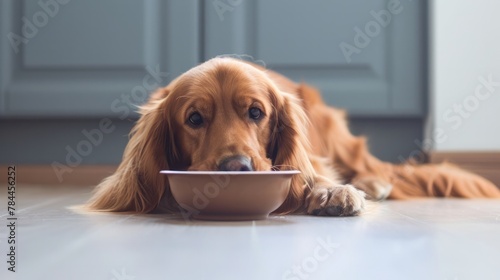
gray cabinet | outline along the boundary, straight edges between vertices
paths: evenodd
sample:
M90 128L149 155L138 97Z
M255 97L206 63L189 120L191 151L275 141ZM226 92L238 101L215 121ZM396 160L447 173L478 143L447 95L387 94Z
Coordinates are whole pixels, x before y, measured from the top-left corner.
M406 155L413 149L411 141L420 137L425 109L425 79L423 74L426 58L426 1L388 0L143 0L0 0L0 130L2 134L0 141L0 163L28 163L43 164L55 161L64 162L69 147L75 147L84 137L81 131L95 128L102 117L109 117L117 127L94 151L83 159L83 164L115 163L119 162L130 128L136 119L135 106L144 102L155 87L165 85L176 76L205 60L221 54L236 54L261 63L296 80L314 84L322 90L326 103L347 109L353 118L354 131L371 129L375 153L393 160ZM392 143L405 142L411 146L391 145L384 148L377 139L384 139L386 131L391 131Z
M422 116L424 109L424 82L422 72L424 64L425 20L425 1L369 0L348 1L342 0L258 0L172 1L150 0L146 1L124 0L59 0L35 1L3 0L1 4L1 34L0 115L10 117L74 117L121 116L120 112L111 106L131 94L133 104L142 103L146 97L143 90L150 91L150 86L166 84L174 77L203 60L222 54L245 54L262 61L269 67L299 81L306 81L320 87L328 103L348 109L354 116ZM143 81L153 72L168 73L168 77L159 77L145 85Z

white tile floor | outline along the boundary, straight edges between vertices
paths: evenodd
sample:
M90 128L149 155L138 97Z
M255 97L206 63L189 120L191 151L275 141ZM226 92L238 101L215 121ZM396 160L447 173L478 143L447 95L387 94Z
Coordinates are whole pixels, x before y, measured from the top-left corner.
M18 186L17 256L16 273L7 272L6 253L7 219L5 193L2 187L0 220L1 252L0 279L100 279L104 280L147 279L430 279L453 280L476 279L500 279L500 200L440 200L390 201L375 205L361 217L345 218L331 218L300 216L273 217L259 222L187 222L179 217L166 215L81 214L67 207L84 202L89 196L89 188L51 188Z

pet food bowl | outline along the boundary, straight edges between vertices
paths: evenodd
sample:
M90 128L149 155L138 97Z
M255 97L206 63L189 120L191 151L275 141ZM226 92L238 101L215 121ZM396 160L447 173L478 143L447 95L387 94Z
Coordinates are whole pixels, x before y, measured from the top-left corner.
M168 176L171 191L174 198L185 211L189 217L205 220L256 220L265 219L284 202L290 189L290 183L292 176L301 173L295 170L287 171L245 171L241 172L235 171L224 172L214 171L178 171L164 170L159 172Z

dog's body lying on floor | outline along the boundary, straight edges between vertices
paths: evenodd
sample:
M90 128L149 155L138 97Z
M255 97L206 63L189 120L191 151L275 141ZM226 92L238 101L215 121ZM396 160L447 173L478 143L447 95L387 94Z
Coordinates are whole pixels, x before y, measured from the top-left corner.
M387 198L401 198L429 196L484 197L500 197L500 191L489 181L448 164L436 165L394 165L380 161L370 154L363 138L355 137L349 132L343 111L326 106L317 90L305 84L297 84L279 74L250 63L230 58L215 58L188 71L152 95L149 101L141 110L141 117L133 129L121 163L117 171L98 186L94 195L88 205L92 210L150 212L158 208L176 211L180 209L171 195L166 176L158 174L160 170L277 170L298 169L302 173L293 178L290 192L286 201L276 213L305 212L309 214L338 216L357 215L363 210L366 198L377 200Z

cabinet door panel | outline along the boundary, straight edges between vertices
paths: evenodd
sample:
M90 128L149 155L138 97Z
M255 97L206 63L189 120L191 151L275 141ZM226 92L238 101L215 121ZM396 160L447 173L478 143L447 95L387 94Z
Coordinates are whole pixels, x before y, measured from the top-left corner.
M314 0L310 1L290 0L267 0L243 1L224 1L227 5L225 9L208 4L205 9L205 43L204 50L206 59L223 54L244 54L256 60L262 60L269 68L282 73L297 81L305 81L320 88L327 103L348 109L355 116L424 116L424 82L423 78L425 10L426 1L368 0L351 1L339 0ZM355 49L352 54L346 56L346 44Z
M26 1L7 0L1 2L0 45L2 64L0 71L0 116L7 117L124 117L124 110L116 109L126 105L131 112L136 110L135 106L144 102L154 87L165 85L173 78L199 62L199 2L195 0L180 1L88 0ZM39 3L53 3L50 7ZM11 38L25 38L17 41ZM130 112L127 117L136 115Z
M146 5L140 1L128 0L108 0L106 1L73 1L59 8L58 13L47 22L47 28L40 28L38 36L25 45L23 56L23 65L27 68L67 68L88 69L120 67L139 68L144 67L144 60L142 56L146 49L142 35L143 31L146 27L143 16L137 15L145 15ZM24 1L23 15L30 20L41 8L37 1ZM57 11L54 7L51 11Z

